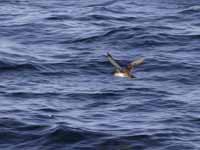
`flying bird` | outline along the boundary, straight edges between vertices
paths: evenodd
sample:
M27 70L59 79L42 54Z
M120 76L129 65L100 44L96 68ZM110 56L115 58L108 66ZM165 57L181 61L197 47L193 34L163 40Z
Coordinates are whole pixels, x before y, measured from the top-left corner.
M118 77L122 77L135 78L135 77L132 73L132 72L135 68L136 67L144 63L144 59L142 58L141 58L137 60L133 61L126 66L126 68L122 68L118 63L111 55L110 53L107 53L107 57L109 61L114 67L115 69L114 76Z

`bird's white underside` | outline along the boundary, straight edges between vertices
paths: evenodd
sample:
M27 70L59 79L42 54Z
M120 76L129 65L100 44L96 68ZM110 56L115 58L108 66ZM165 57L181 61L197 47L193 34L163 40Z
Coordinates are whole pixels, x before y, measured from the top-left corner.
M125 74L120 72L116 72L115 74L114 72L114 76L119 77L127 77L127 75L125 75Z

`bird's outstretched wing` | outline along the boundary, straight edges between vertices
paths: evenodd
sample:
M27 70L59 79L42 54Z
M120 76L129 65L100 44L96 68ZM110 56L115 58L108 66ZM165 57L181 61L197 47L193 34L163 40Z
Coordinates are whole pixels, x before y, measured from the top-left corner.
M136 67L144 63L144 59L142 58L139 59L134 61L129 64L133 67Z
M116 70L121 71L122 69L120 65L118 64L116 60L114 60L110 53L107 53L107 57L110 63L114 66Z
M129 72L136 67L144 63L144 59L143 58L139 58L141 59L138 59L134 61L133 61L129 64L128 65L126 69L125 70Z

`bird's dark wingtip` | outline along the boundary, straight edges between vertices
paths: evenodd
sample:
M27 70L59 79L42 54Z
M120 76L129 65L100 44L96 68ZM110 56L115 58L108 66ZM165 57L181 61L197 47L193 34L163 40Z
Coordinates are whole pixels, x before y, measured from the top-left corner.
M112 57L112 56L108 51L107 53L107 57Z

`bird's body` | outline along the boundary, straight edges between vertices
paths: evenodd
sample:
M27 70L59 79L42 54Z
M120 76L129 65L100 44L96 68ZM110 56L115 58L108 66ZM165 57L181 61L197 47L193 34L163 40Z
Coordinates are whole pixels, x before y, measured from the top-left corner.
M114 60L112 56L111 57L111 53L110 55L108 52L107 57L110 62L115 68L114 76L119 77L123 77L134 78L135 76L131 74L132 70L137 66L143 63L144 61L144 59L139 59L130 63L131 64L128 64L126 68L122 68L117 62L118 61Z
M119 72L114 72L114 76L119 77L129 77L129 75L125 73Z

